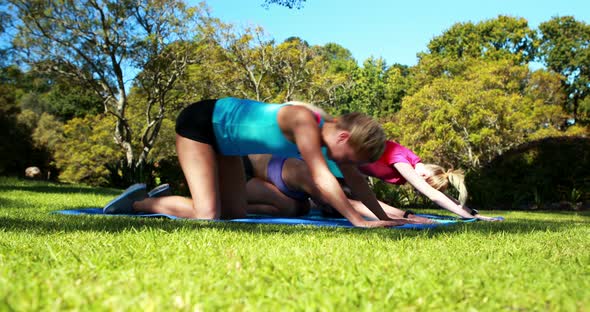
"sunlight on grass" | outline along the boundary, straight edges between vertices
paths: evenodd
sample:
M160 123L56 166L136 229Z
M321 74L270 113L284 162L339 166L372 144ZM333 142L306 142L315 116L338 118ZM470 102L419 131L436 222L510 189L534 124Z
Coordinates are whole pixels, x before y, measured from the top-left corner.
M271 225L241 224L98 216L70 216L49 214L54 210L101 206L120 191L116 190L0 178L0 310L126 310L143 311L180 310L236 310L240 311L277 310L372 310L377 311L404 310L523 310L584 311L590 304L590 220L588 212L486 212L491 215L503 215L508 219L501 223L470 223L424 231L388 229L375 230Z

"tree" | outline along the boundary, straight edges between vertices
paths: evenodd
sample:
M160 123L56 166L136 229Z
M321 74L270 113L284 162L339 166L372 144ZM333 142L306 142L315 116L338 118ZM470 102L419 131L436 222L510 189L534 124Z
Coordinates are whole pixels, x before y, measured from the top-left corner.
M535 54L534 40L535 38L535 31L529 28L526 19L499 15L494 19L484 21L474 24L471 22L454 24L451 28L429 42L428 46L429 54L435 54L460 60L467 58L483 58L495 60L510 58L514 59L516 64L523 64L527 63L534 58Z
M5 0L0 0L0 66L4 67L9 64L9 46L8 44L10 41L8 29L11 25L12 20L12 16L9 14L8 5Z
M548 68L564 76L563 82L568 94L567 105L569 109L573 114L574 119L578 117L580 104L590 93L590 26L583 22L577 21L572 16L555 17L550 20L539 25L540 37L540 58Z
M369 115L375 116L379 115L382 107L384 106L386 89L386 78L387 66L384 60L380 58L376 59L370 58L364 62L362 67L357 68L353 73L352 77L354 84L349 93L350 96L348 109L351 111L362 112Z
M63 122L74 117L79 117L89 114L96 114L100 113L102 105L102 100L96 93L82 85L77 84L75 80L67 79L58 74L38 71L34 68L30 70L22 73L21 84L23 93L16 101L21 110L28 109L33 111L40 115L44 113L48 113L53 115ZM40 67L47 65L43 63Z
M307 2L305 1L307 0L265 0L263 6L267 8L272 4L276 4L282 6L284 6L290 9L294 8L299 9L303 7L303 3Z
M178 77L182 75L188 64L194 61L191 42L199 35L200 11L195 8L187 8L182 1L145 0L133 1L88 0L78 1L40 1L8 0L15 6L15 14L20 22L17 35L12 42L23 51L24 60L33 64L53 64L44 68L49 71L55 71L90 88L100 96L105 112L115 117L114 139L125 155L126 166L136 170L141 169L149 152L153 146L169 102L168 93L173 87ZM135 149L132 143L135 135L131 130L126 113L130 83L142 89L147 98L145 104L145 129L141 134L141 146Z
M323 46L314 47L316 53L319 57L314 60L313 73L307 93L307 99L326 108L327 110L336 114L348 109L348 93L354 84L352 80L352 75L358 66L350 51L335 43L328 43Z
M290 38L277 46L277 72L274 74L280 85L281 95L285 102L293 100L296 93L303 94L304 90L309 88L313 71L310 67L316 57L315 51L304 41L299 38Z
M466 69L463 76L437 78L414 94L404 98L401 109L395 121L387 125L393 137L416 150L425 160L437 162L453 166L462 166L473 169L478 168L509 149L528 140L548 136L560 135L557 125L559 120L563 118L561 108L553 103L558 100L559 95L552 95L556 99L545 102L555 90L559 90L558 79L542 77L530 72L527 66L512 65L511 60L497 61L485 61L481 60ZM543 96L544 90L548 93Z
M74 118L67 122L63 127L63 136L60 141L51 143L54 152L55 164L61 171L59 177L61 181L82 183L86 183L92 185L109 185L113 180L112 175L117 173L117 164L123 155L122 151L110 140L112 117L101 115L89 115L83 118ZM38 140L43 141L40 136Z
M217 29L211 29L210 33L212 41L207 49L206 60L200 70L207 72L208 79L214 81L221 93L226 95L230 94L265 102L273 99L276 95L274 88L274 72L276 72L276 61L277 53L273 39L269 38L261 27L246 28L236 32L234 25L220 24Z
M411 69L412 83L407 94L413 94L437 78L459 76L474 63L480 60L510 60L516 65L523 65L534 59L536 48L535 42L536 34L534 30L530 29L525 19L505 16L500 16L496 18L476 23L468 22L455 24L441 35L431 40L428 45L428 52L419 54L419 63Z
M395 113L401 109L401 103L407 92L411 84L411 80L409 76L410 71L408 66L399 64L394 64L388 68L385 77L385 100L381 108L381 116L388 116Z
M41 158L37 152L31 139L31 133L36 123L37 115L31 111L24 113L28 116L23 116L21 109L17 103L27 91L28 88L26 76L18 67L14 66L0 68L0 174L22 174L27 166L36 165L40 165L37 161Z

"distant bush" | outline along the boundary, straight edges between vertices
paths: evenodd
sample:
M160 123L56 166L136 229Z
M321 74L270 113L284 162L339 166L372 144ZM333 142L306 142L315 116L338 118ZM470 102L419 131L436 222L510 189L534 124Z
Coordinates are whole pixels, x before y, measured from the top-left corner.
M109 165L118 163L124 156L122 152L114 143L112 137L112 123L110 119L101 115L88 115L83 118L74 118L68 121L63 127L63 136L59 142L54 143L55 147L54 157L56 165L60 170L59 179L63 182L67 182L82 183L90 185L111 185L113 170Z
M25 169L30 166L39 166L42 172L48 172L51 155L49 150L43 146L36 145L31 136L37 123L38 116L34 113L30 111L21 112L19 108L3 103L0 98L0 175L7 175L24 176ZM49 178L47 174L43 174L43 178Z
M590 200L590 138L582 137L553 137L525 143L497 157L480 170L469 173L466 180L470 195L470 206L490 209L563 209L580 208L583 203Z

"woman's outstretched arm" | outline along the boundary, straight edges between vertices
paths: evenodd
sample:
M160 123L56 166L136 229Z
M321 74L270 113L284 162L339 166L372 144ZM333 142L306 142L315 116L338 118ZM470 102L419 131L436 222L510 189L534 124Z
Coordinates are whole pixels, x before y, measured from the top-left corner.
M398 172L415 188L422 194L428 197L428 198L439 206L460 216L466 218L472 218L472 215L440 191L434 188L425 181L422 177L418 175L413 167L407 163L395 163L393 165Z
M486 221L497 221L498 219L477 214L471 215L472 209L460 205L458 201L448 196L442 192L434 188L430 185L420 176L419 176L411 165L406 163L395 163L393 165L406 180L421 193L441 207L465 218L475 218Z

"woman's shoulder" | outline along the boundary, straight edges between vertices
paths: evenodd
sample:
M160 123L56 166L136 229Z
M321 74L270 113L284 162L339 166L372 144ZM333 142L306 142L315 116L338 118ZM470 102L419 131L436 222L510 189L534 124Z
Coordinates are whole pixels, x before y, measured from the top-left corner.
M309 109L304 106L287 104L270 104L275 105L281 106L280 109L281 113L287 116L292 120L305 120L314 121L317 119L316 115L313 111Z
M404 154L404 153L410 149L408 149L402 145L396 142L391 140L387 140L383 156L391 156L397 154Z
M386 143L386 147L383 155L381 159L389 164L393 164L398 162L402 162L409 163L413 164L420 161L419 157L410 149L392 140L388 140Z

